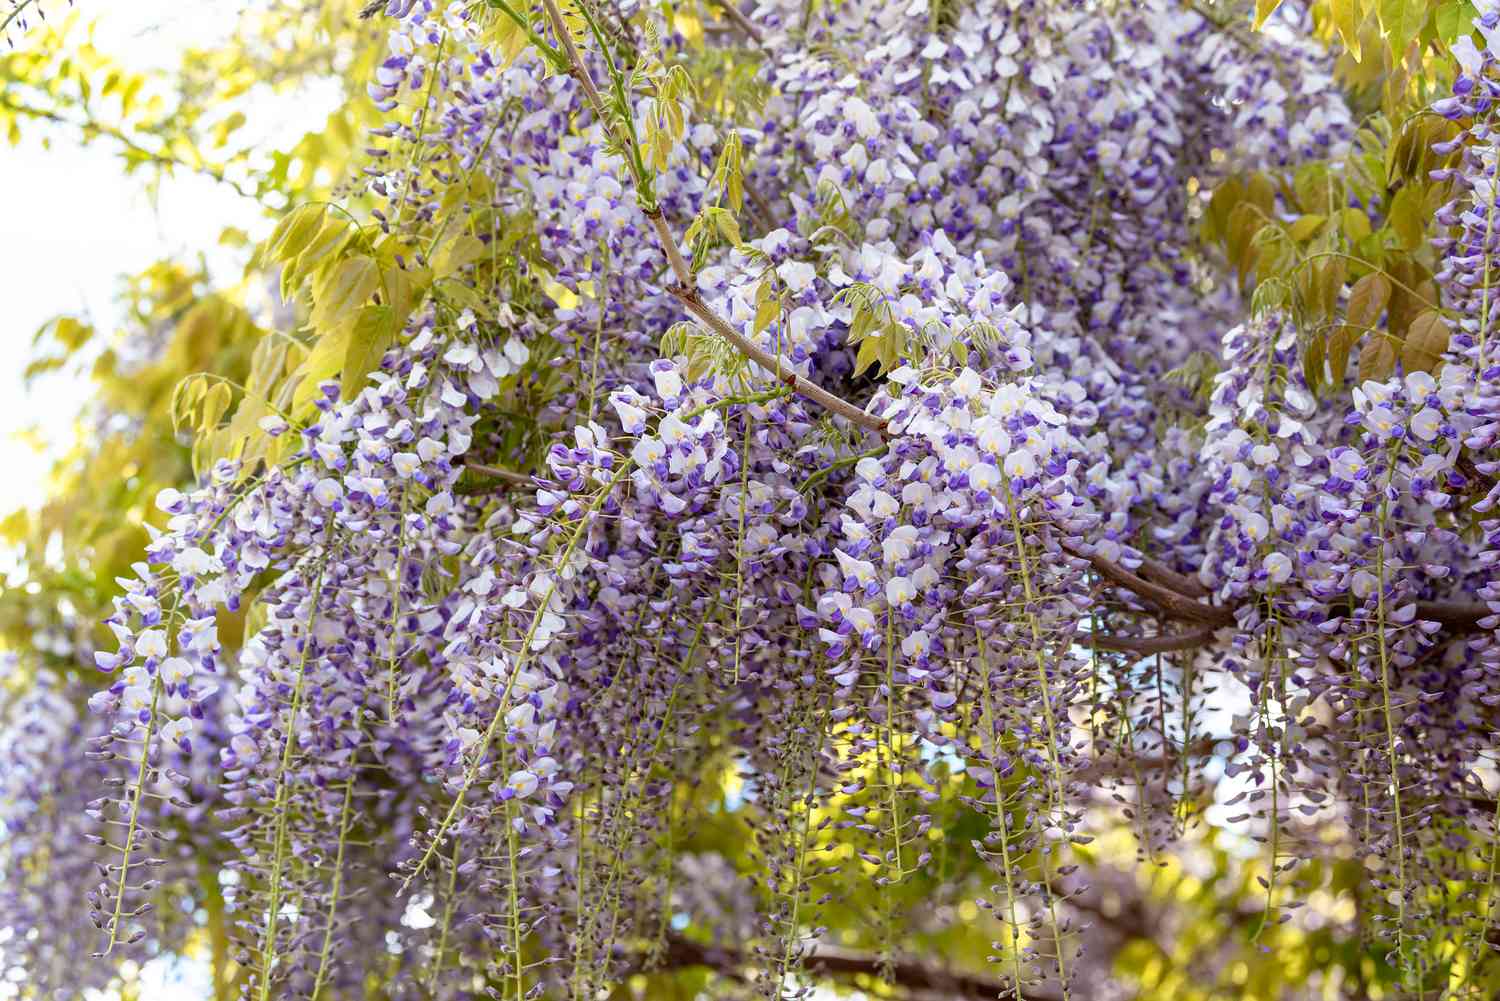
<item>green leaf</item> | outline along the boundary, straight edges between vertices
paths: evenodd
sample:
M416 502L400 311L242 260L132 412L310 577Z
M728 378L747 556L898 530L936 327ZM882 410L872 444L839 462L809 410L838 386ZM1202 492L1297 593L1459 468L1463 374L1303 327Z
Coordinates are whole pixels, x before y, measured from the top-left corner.
M232 401L232 391L229 385L221 381L214 385L204 396L198 427L199 434L209 433L217 428L221 419Z
M314 304L309 323L320 333L326 334L350 318L356 309L362 306L380 285L380 270L378 264L369 256L359 255L343 259L319 281L314 294Z
M1356 62L1362 62L1362 55L1359 31L1363 16L1361 0L1330 0L1330 11L1333 22L1346 49Z
M1254 23L1255 30L1259 30L1280 5L1281 0L1256 0Z
M1451 46L1462 36L1470 33L1477 11L1473 4L1465 0L1450 0L1440 6L1435 13L1435 26L1439 37L1445 45Z
M488 253L488 249L482 241L470 234L457 234L443 242L433 255L431 266L435 279L442 279L457 272L469 264L481 259Z
M388 306L372 305L361 309L351 329L342 367L342 393L345 399L352 399L364 386L369 374L377 368L384 354L395 339L396 329L393 310Z
M1418 34L1426 18L1426 0L1380 0L1379 17L1382 31L1387 39L1395 64L1399 65L1403 60L1408 47Z
M1394 197L1387 218L1388 227L1396 236L1402 249L1417 250L1423 245L1425 233L1425 214L1423 210L1424 190L1420 186L1409 184L1402 187Z
M306 204L298 207L284 216L266 243L266 263L278 263L293 260L304 249L321 227L326 207L320 204Z

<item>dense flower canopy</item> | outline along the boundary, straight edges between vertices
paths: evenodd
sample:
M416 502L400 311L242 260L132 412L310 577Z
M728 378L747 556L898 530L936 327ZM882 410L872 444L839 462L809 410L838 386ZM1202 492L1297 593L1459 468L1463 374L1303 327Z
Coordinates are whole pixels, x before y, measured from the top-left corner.
M288 300L307 293L299 336L263 337L241 382L188 379L171 407L199 436L199 480L161 489L151 540L113 598L87 713L46 674L7 710L0 739L2 955L47 998L108 981L121 959L171 953L205 919L234 962L216 998L603 998L638 976L692 966L718 970L699 997L805 997L845 944L868 947L863 983L899 993L1064 998L1111 997L1087 912L1092 841L1124 826L1142 863L1164 863L1216 799L1257 872L1248 936L1257 945L1334 921L1322 880L1345 865L1372 966L1328 989L1486 997L1496 868L1495 712L1500 703L1500 337L1491 331L1500 6L1484 2L1451 40L1450 88L1403 135L1408 184L1366 179L1369 133L1307 11L1281 9L1263 29L1178 2L756 2L712 24L629 3L393 0L366 10L389 34L366 93L380 114L342 201L293 206L256 256ZM956 886L990 964L944 981L913 961L913 886ZM722 812L744 827L749 868L680 846ZM827 933L856 886L874 903L842 940ZM1430 209L1416 243L1368 243ZM85 892L92 928L50 924Z

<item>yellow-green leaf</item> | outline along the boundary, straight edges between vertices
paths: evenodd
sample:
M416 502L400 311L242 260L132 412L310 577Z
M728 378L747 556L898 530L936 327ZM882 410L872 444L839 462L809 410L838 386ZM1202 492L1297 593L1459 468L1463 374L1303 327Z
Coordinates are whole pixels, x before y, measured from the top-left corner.
M1313 162L1302 166L1296 172L1293 179L1293 188L1298 204L1305 213L1330 213L1335 211L1334 206L1339 203L1330 180L1327 163Z
M1278 227L1269 225L1261 228L1252 240L1257 279L1262 282L1279 275L1290 268L1295 257L1295 250L1285 232Z
M180 431L203 397L206 387L204 378L200 373L181 380L175 388L169 406L174 432Z
M1381 27L1390 47L1394 63L1399 64L1404 58L1407 48L1420 31L1427 14L1426 0L1380 0L1379 15Z
M1335 329L1328 339L1326 355L1330 375L1336 384L1341 384L1347 373L1349 356L1354 345L1358 343L1365 331L1361 328L1350 324L1344 324Z
M301 413L317 394L321 383L331 378L342 369L354 324L346 324L330 334L318 338L311 353L299 368L295 391L292 397L291 406L293 413Z
M1205 218L1206 236L1211 239L1227 239L1229 233L1230 217L1234 209L1245 196L1245 185L1238 177L1231 176L1218 185L1211 196Z
M1324 382L1325 344L1322 337L1315 336L1307 340L1303 347L1302 362L1304 377L1315 393Z
M217 426L232 401L232 391L229 385L221 381L213 386L204 396L198 427L200 433L212 432Z
M269 395L269 390L280 378L284 370L290 344L285 338L277 336L263 337L252 352L250 372L246 381L247 388L254 394Z
M404 326L406 319L425 296L434 279L430 268L410 265L412 251L396 239L385 239L376 246L375 255L382 268L382 296L388 296L388 304L393 307L398 327ZM405 266L398 262L398 256L407 261ZM538 274L545 277L546 273L539 270ZM450 283L448 287L453 288L454 284Z
M754 332L758 334L768 328L778 315L780 304L775 294L766 294L758 292L756 311L754 322ZM763 281L759 289L769 291L769 283Z
M1356 62L1360 62L1362 58L1359 30L1363 17L1361 0L1329 0L1330 11L1334 25L1348 52Z
M342 392L345 399L353 398L364 386L368 375L377 368L382 357L393 341L396 331L393 312L389 306L371 305L361 309L351 329L342 367Z
M1281 0L1256 0L1256 5L1254 21L1254 29L1259 30L1265 22L1275 11L1280 6Z
M55 322L52 330L53 336L68 352L75 352L84 346L92 337L94 333L93 326L70 316L61 316Z
M900 331L889 330L864 338L860 344L855 363L855 374L858 375L871 366L877 366L877 374L885 372L894 367L899 359L900 343Z
M720 208L714 212L714 217L717 228L725 240L732 246L737 247L741 242L741 233L739 228L738 221L733 213L727 210Z
M282 293L284 298L289 298L292 292L321 265L336 258L353 235L351 226L346 220L336 217L325 217L320 228L282 275Z
M1435 14L1435 24L1439 38L1447 45L1452 45L1458 38L1472 30L1472 24L1478 10L1467 0L1450 0L1438 8Z
M466 308L474 311L477 315L482 313L486 307L486 302L483 296L466 284L458 282L453 282L445 286L443 294L444 300L460 308Z
M580 302L580 297L574 292L561 283L555 280L549 280L543 284L543 291L559 306L563 309L570 310L576 309Z
M1425 221L1423 206L1425 190L1419 185L1407 184L1397 192L1392 202L1387 218L1388 226L1397 237L1401 248L1408 250L1415 250L1421 247L1424 241Z
M854 365L854 374L857 376L878 363L880 354L880 339L876 337L868 337L861 342Z
M266 263L276 263L292 260L304 249L321 227L326 207L320 204L306 204L298 207L283 217L266 243Z
M363 305L380 285L380 272L378 264L369 256L359 255L343 259L319 281L314 293L314 303L310 321L314 329L324 335L351 317L356 309Z
M1289 230L1293 238L1299 242L1304 242L1318 233L1326 221L1326 216L1319 214L1314 213L1301 216L1290 225Z
M1269 220L1274 216L1275 208L1276 184L1266 173L1258 172L1250 176L1246 184L1245 193L1246 200L1258 208L1264 220Z
M1342 212L1342 226L1345 234L1351 244L1356 244L1368 237L1372 231L1370 220L1363 210L1352 207L1347 207Z
M443 242L433 256L431 266L435 280L450 276L469 264L481 259L487 254L488 250L484 243L474 236L460 233Z
M1436 289L1429 279L1430 274L1421 263L1410 257L1393 255L1386 265L1386 271L1392 278L1393 287L1387 309L1387 330L1398 337L1403 336L1410 323L1424 310L1430 308L1437 297Z
M1307 308L1320 321L1332 315L1345 282L1346 266L1343 258L1329 257L1316 261L1305 269L1304 273L1309 276L1304 292Z
M1231 211L1226 236L1226 247L1230 263L1242 276L1247 274L1255 261L1254 238L1265 224L1264 218L1256 207L1251 202L1241 202Z

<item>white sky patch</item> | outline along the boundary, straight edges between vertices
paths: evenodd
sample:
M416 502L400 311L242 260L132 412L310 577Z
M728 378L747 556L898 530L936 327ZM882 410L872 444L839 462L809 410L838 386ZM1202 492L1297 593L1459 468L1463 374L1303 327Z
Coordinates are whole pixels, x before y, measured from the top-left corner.
M23 122L21 145L0 147L0 189L6 193L4 212L0 212L0 290L4 299L4 330L0 345L0 514L43 499L52 450L70 440L73 418L87 398L88 386L65 376L43 377L28 395L22 381L34 333L43 323L62 312L83 317L107 333L116 329L120 313L114 302L122 277L166 256L208 254L212 266L220 232L226 225L242 227L254 237L264 235L273 224L260 207L223 184L182 171L162 183L155 201L147 197L145 172L126 177L115 145L103 138L85 147L67 130ZM132 0L127 4L99 4L94 0L79 0L78 8L95 22L95 45L132 69L173 68L186 48L211 46L224 40L234 25L234 16L212 0ZM267 153L320 126L337 101L339 84L331 81L311 95L278 96L265 92L244 108L251 119L239 137L263 139ZM29 34L13 39L22 48L35 36ZM67 11L55 2L47 8L57 15Z

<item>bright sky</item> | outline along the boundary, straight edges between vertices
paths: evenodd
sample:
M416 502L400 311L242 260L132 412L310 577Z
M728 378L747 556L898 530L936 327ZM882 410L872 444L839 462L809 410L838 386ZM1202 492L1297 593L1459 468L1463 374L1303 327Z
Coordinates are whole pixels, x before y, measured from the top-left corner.
M142 177L123 177L116 150L102 140L85 149L67 132L25 128L20 147L0 146L0 191L5 192L0 221L0 290L4 297L4 330L0 340L0 505L0 514L42 498L48 458L20 436L35 428L46 439L66 441L86 387L53 378L28 398L20 382L33 334L44 321L62 312L84 315L108 329L118 314L113 304L120 277L172 252L212 249L222 226L238 225L258 234L266 228L255 205L209 179L181 175L165 184L155 205L146 196ZM185 47L213 44L233 28L234 14L212 0L132 0L128 3L76 0L79 11L96 20L96 45L133 68L173 67ZM327 115L328 106L301 107L316 114L289 116L284 101L265 109L276 128L255 130L294 136ZM48 11L65 13L62 0L44 0ZM13 39L18 48L27 45L30 35Z

